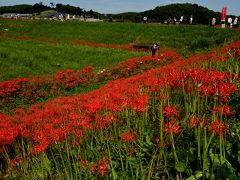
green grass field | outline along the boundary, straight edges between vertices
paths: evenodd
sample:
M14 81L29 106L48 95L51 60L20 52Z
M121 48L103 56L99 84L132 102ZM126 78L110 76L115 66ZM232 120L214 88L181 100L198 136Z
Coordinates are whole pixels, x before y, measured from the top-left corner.
M0 39L0 59L1 63L0 70L0 81L4 81L15 78L19 77L23 77L41 75L51 75L58 71L63 70L70 69L77 70L81 69L86 66L93 66L97 69L102 69L107 65L111 65L120 62L129 58L134 57L142 56L147 53L115 49L109 49L97 47L88 47L76 45L60 44L43 43L27 41L17 41L4 39Z
M192 53L203 48L210 49L216 46L221 46L221 44L238 39L240 37L240 33L230 29L213 28L205 26L185 26L181 25L177 26L171 25L151 24L143 25L145 24L123 23L104 23L100 22L98 23L72 22L41 21L12 21L0 20L1 28L4 29L8 29L8 31L2 34L20 37L42 38L47 39L58 40L62 42L69 42L76 39L86 40L90 40L97 43L112 44L126 44L142 42L144 43L155 42L160 42L160 44L163 49L175 48L184 52Z
M59 43L36 42L29 40L17 40L0 38L0 56L1 66L0 81L4 81L8 79L19 77L25 77L31 75L49 75L59 70L72 69L76 70L88 65L92 65L100 69L107 65L111 65L132 57L142 56L145 53L123 50L108 49L102 48L81 46L71 44L77 40L86 40L97 43L121 45L137 43L145 43L160 42L160 51L173 50L180 53L186 57L196 53L203 53L209 51L213 48L220 47L229 42L239 39L240 35L240 31L236 32L232 29L213 28L204 26L180 26L153 24L146 24L148 25L129 23L96 23L74 22L63 22L36 20L32 21L26 20L14 21L16 20L6 20L0 19L0 37L30 38L33 40L49 40L56 41Z

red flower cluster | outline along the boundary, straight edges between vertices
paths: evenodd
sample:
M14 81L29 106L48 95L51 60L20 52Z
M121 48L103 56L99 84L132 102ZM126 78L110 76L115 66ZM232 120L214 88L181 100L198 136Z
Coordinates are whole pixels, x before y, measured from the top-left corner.
M98 173L100 177L102 177L106 175L108 175L108 169L109 159L105 157L104 159L100 159L96 164L95 162L90 164L89 166L88 163L85 159L80 159L81 163L84 168L88 168L89 172L92 173L96 173L96 172Z
M11 80L1 83L0 84L0 97L8 96L13 93L17 93L19 90L23 88L24 89L26 85L29 81L29 79L25 78L17 78L15 79L11 81Z
M207 84L203 85L200 87L200 91L203 95L207 96L211 96L216 95L221 98L223 98L223 101L226 102L228 97L233 94L237 91L237 88L235 84L228 83L224 82L220 82L217 84Z
M211 130L219 136L224 136L222 135L226 132L228 125L226 123L222 123L218 121L214 121L216 122L212 122L211 126Z
M190 127L200 126L201 127L206 127L207 126L209 121L203 118L201 119L197 117L192 116L191 118L190 116L189 123Z
M178 113L176 109L177 108L173 108L175 107L168 105L170 106L166 106L163 110L163 114L168 118L175 117L177 117Z
M217 113L227 116L231 116L233 113L230 107L226 105L222 106L218 106L216 107L211 111L215 112L219 112Z
M13 123L14 120L10 117L2 114L0 112L0 146L3 145L9 144L13 143L16 139L18 137L20 128L14 124Z
M26 78L18 78L0 83L0 101L2 104L6 104L10 105L15 103L16 99L15 97L19 97L19 98L27 103L32 103L41 98L41 99L47 97L52 94L61 94L61 90L72 88L78 86L82 86L84 87L92 83L96 83L102 81L117 79L124 77L128 77L134 75L161 65L167 59L164 55L157 57L147 56L128 59L125 61L115 65L112 69L107 67L101 71L96 71L94 67L88 66L80 70L76 71L70 70L60 71L56 73L52 76L37 76Z
M177 121L173 120L171 120L166 123L165 124L165 130L164 131L168 133L179 134L180 130L180 127Z
M108 169L107 169L109 161L108 159L104 160L102 160L100 159L98 163L98 172L102 178L105 174L108 174Z
M190 127L193 127L200 124L198 123L200 122L198 118L192 116L189 120L189 123Z
M126 143L131 143L135 141L136 141L137 136L136 135L134 132L130 131L127 131L123 133L122 136L122 140Z

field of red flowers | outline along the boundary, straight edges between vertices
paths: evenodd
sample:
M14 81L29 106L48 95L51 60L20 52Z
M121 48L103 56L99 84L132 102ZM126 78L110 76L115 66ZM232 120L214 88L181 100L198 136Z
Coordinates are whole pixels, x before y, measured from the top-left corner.
M10 108L11 109L18 104L31 104L35 102L40 99L47 99L51 96L55 96L64 95L66 90L74 89L74 88L79 86L84 87L88 86L89 84L105 82L111 80L132 76L143 72L149 69L162 66L167 63L170 63L180 58L180 55L171 51L167 51L154 57L148 56L137 58L132 58L118 64L116 64L112 67L107 67L99 71L98 71L92 66L87 66L81 70L75 71L71 70L59 71L55 74L51 76L37 76L22 78L18 78L0 83L1 110L2 109Z
M240 118L239 68L240 60L240 40L220 49L215 49L207 54L195 55L187 59L176 53L169 51L154 57L148 56L130 59L113 67L107 67L99 72L92 67L87 67L76 72L72 70L61 71L50 77L43 76L23 78L19 78L0 83L0 91L1 103L3 107L8 105L14 107L15 103L20 102L26 105L34 102L40 98L48 98L49 94L61 95L60 97L50 100L43 104L34 104L29 108L16 108L11 115L0 113L0 120L0 177L11 178L92 179L96 178L111 179L199 179L238 179L240 175ZM87 93L63 97L62 90L79 86L85 87L91 83L107 82L103 87Z

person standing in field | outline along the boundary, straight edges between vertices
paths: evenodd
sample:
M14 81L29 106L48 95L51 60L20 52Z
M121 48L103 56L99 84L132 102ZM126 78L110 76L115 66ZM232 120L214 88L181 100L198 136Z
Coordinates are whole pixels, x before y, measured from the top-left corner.
M183 16L181 16L180 18L180 22L182 25L183 21Z
M175 16L173 19L174 23L175 25L177 21L176 17Z
M60 14L58 18L59 18L60 21L64 21L64 17L63 14Z
M230 16L228 19L228 24L229 28L232 28L232 18Z
M145 15L143 18L143 23L146 24L147 22L147 17Z
M193 22L193 16L191 14L189 23L192 24Z
M235 17L234 21L233 22L233 27L236 28L237 28L238 24L238 17Z
M210 24L214 27L216 24L216 18L212 18L212 23Z
M154 43L151 47L152 55L152 57L155 55L157 50L159 50L159 46L158 43Z

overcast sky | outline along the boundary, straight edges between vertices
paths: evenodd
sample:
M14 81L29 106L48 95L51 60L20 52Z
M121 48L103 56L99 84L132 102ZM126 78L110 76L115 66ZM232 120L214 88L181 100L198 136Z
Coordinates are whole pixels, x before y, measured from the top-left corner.
M222 7L225 6L227 7L227 14L235 15L240 16L240 0L44 0L40 1L32 0L0 0L0 6L8 6L20 4L35 4L41 2L45 5L46 5L50 6L50 2L53 2L55 4L60 3L65 5L67 4L79 7L88 10L92 9L93 10L102 13L109 13L132 12L139 12L147 10L153 9L157 6L160 6L175 3L195 3L202 6L207 7L208 9L216 11L221 12Z

